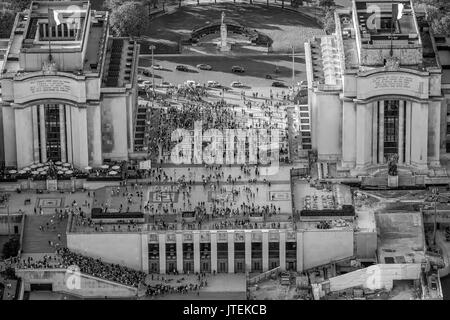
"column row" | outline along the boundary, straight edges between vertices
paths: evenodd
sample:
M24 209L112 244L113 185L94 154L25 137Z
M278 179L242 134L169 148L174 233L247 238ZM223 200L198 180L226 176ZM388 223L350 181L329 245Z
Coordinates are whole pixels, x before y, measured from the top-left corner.
M168 242L165 234L159 234L158 239L158 244L149 243L148 263L150 272L158 272L162 274L175 271L179 273L190 272L217 272L222 273L255 272L264 272L279 266L283 270L295 270L299 272L303 270L303 233L298 233L296 241L286 241L286 233L280 233L278 241L270 241L268 232L262 232L261 241L253 241L251 232L245 232L243 241L236 241L234 232L227 233L227 241L217 241L217 234L213 232L210 236L210 242L202 242L199 233L192 233L192 242L183 242L183 234L177 233L174 240Z

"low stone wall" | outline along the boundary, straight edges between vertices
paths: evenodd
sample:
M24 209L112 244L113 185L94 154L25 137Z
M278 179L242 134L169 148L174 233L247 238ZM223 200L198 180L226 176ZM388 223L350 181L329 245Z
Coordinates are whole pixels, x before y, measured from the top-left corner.
M47 180L39 180L25 179L23 180L19 180L16 182L8 182L0 183L0 191L8 191L12 192L18 189L23 190L47 190ZM72 191L82 189L86 180L84 179L70 179L66 180L57 180L57 189L64 191Z
M79 281L69 281L69 277L77 276L74 274L67 274L65 269L16 269L16 276L20 278L23 282L25 291L31 291L31 284L52 284L52 290L55 292L59 292L71 294L86 298L112 297L117 298L129 298L136 297L138 293L138 289L95 277L85 274L79 274Z

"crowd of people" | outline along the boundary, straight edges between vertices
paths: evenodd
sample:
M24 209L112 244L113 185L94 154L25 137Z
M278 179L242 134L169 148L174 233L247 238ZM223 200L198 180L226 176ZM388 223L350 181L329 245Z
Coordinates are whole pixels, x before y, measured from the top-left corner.
M80 272L86 274L103 279L123 284L128 286L137 287L145 281L146 273L115 264L106 263L98 259L87 257L71 251L67 248L63 247L64 248L58 248L55 255L44 255L41 260L36 260L31 257L21 260L18 267L22 269L36 269L55 268L66 269L73 266L76 266Z

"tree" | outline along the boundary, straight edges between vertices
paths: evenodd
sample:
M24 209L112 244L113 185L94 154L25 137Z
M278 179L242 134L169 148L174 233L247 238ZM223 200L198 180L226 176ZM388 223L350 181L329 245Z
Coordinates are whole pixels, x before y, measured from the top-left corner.
M426 15L426 18L435 34L450 35L450 2L443 0L416 0L414 3L416 10L418 9L424 11Z
M332 9L326 11L325 16L323 16L320 21L323 29L325 30L327 34L331 34L335 31L335 27L334 10L330 10Z
M139 2L131 1L133 2L126 2L119 6L112 9L111 14L111 27L113 31L116 36L140 36L148 30L149 24L147 13L144 6Z
M20 12L24 10L24 9L28 9L30 7L32 0L13 0L15 1L11 1L11 9L16 12Z
M122 0L105 0L103 7L108 10L112 10L111 11L118 8L119 6L123 4L124 1Z
M336 6L335 5L335 4L334 0L319 0L319 6L324 8L328 8Z
M20 242L18 238L16 237L14 237L4 244L3 249L3 259L7 259L11 257L16 257L18 253L20 246Z
M438 19L434 20L432 23L432 27L435 34L446 35L450 35L450 15L448 14Z
M0 12L0 38L8 38L10 37L15 18L15 14L14 13L9 11L4 11L6 12Z

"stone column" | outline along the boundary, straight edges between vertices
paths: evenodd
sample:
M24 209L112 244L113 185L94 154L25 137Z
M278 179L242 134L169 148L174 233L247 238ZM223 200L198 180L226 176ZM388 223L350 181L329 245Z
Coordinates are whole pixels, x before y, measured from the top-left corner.
M88 148L87 125L87 111L85 107L81 108L78 108L79 113L78 120L78 124L80 129L79 132L79 153L80 151L79 163L77 164L80 168L84 168L88 166L89 162L88 157Z
M14 108L15 116L16 139L17 165L18 169L20 169L30 165L34 162L33 128L31 107L25 108Z
M424 103L412 102L411 125L411 164L423 169L427 168L428 158L428 103Z
M412 102L411 127L411 163L417 167L423 169L427 168L428 158L428 103L422 103Z
M228 235L228 273L234 273L235 258L234 247L234 232L229 232Z
M372 111L369 105L357 105L357 109L356 132L356 166L360 169L365 167L372 162L372 156L371 158L372 150Z
M265 229L262 233L262 268L263 272L265 272L269 270L269 232L266 230Z
M72 120L71 111L72 107L70 105L66 105L65 107L66 111L66 126L67 130L66 131L67 135L66 138L67 144L66 148L67 154L67 162L72 163L73 163L73 153L72 132Z
M410 165L411 163L411 122L412 106L412 102L410 101L406 101L406 120L405 145L405 158L404 160L405 164Z
M149 273L149 265L148 246L149 241L148 236L149 238L148 234L144 233L142 233L141 236L141 254L142 264L141 262L142 267L142 271L146 273Z
M297 233L296 251L297 259L297 272L302 272L303 270L303 233L304 232L300 231L298 232Z
M384 158L384 102L382 99L380 102L379 100L378 111L378 123L379 121L378 132L378 163L381 164L385 163Z
M183 234L181 233L176 233L176 260L177 270L181 275L183 272Z
M166 272L166 235L163 233L162 233L158 235L159 239L159 264L160 274L165 274Z
M61 155L61 161L63 162L67 162L66 141L66 135L65 116L65 105L59 105L60 126L60 135Z
M32 109L32 113L33 133L33 154L34 162L36 163L40 162L40 157L39 140L39 136L38 115L38 106L35 105L31 107Z
M215 231L211 231L210 235L211 249L211 272L217 271L217 234Z
M284 231L280 231L280 240L279 249L280 269L283 271L287 270L286 269L286 232Z
M101 109L100 105L92 105L88 107L88 127L90 128L89 143L89 165L94 166L99 166L103 163L102 158L102 151L101 120Z
M44 105L39 105L39 110L40 130L40 135L41 147L40 145L41 159L42 163L43 163L47 162L46 143L46 137L45 118L45 114Z
M343 111L342 134L342 167L352 168L355 166L356 158L356 104L352 101L343 101Z
M436 167L440 166L440 140L441 132L440 134L441 126L441 100L433 100L429 101L428 112L429 112L428 123L428 161L431 166Z
M246 230L244 235L245 243L245 261L246 271L251 272L252 268L251 269L252 255L252 233L250 230Z
M404 144L404 129L405 109L405 102L401 100L400 99L399 106L399 126L398 149L398 162L403 164L404 160L404 152L403 148Z
M378 107L377 102L373 102L375 103L372 103L372 150L372 162L375 166L378 162Z
M193 251L194 257L194 272L200 272L200 235L199 233L194 231L193 236L193 247L194 253Z

